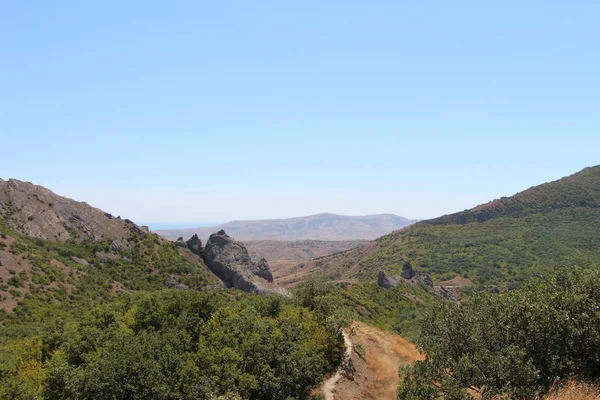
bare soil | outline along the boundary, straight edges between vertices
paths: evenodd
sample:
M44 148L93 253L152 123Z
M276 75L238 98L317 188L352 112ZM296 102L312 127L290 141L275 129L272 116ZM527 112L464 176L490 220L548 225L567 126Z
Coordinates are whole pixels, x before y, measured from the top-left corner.
M361 322L355 322L352 327L346 332L353 346L353 350L350 356L350 361L344 372L336 381L334 386L330 388L325 385L314 392L326 395L326 399L342 399L346 400L363 399L392 400L396 399L396 389L399 380L398 373L398 367L423 359L423 355L417 350L414 344L391 332L386 332Z

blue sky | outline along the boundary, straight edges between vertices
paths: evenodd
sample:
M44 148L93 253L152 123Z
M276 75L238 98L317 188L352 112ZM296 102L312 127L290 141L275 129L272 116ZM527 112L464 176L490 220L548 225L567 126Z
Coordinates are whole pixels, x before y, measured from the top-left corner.
M347 214L392 213L421 219L459 210L600 164L600 23L600 1L393 1L213 2L191 1L31 2L3 2L0 6L0 177L25 179L139 222L183 224L249 218L289 217L324 212Z

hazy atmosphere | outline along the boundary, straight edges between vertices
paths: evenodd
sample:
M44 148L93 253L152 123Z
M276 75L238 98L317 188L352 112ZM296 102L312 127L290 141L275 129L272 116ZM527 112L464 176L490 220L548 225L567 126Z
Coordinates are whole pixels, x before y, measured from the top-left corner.
M575 172L597 161L600 96L597 2L505 2L493 5L476 2L313 2L292 5L275 2L150 2L84 3L38 1L35 7L17 2L3 4L0 28L0 129L4 149L0 162L0 178L16 177L49 187L55 191L144 223L209 223L240 219L291 217L326 212L354 215L393 213L411 218L426 218L469 208L479 203Z

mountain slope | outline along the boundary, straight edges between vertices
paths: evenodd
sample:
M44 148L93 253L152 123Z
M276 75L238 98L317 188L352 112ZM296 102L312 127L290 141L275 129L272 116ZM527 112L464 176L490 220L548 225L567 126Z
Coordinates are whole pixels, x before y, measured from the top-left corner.
M416 221L390 214L385 214L365 216L345 216L325 213L310 216L287 219L242 221L233 221L213 227L205 227L171 230L157 230L156 233L172 241L180 237L188 237L196 233L204 240L212 233L219 230L225 230L237 239L242 241L255 240L279 240L286 241L309 240L359 240L364 239L371 240L415 222Z
M600 208L600 166L586 168L573 175L534 187L509 197L504 197L465 211L429 220L423 222L429 224L446 224L453 223L464 224L474 222L484 222L491 219L505 216L519 218L538 213L547 213L559 210L579 208Z
M14 179L6 181L0 179L0 216L5 219L9 226L31 237L62 242L72 239L80 242L85 239L93 241L110 240L123 240L129 237L133 230L138 233L142 231L148 232L147 228L142 228L127 220L122 220L91 206L86 203L77 201L60 196L43 187Z
M348 279L374 278L378 270L384 269L396 272L400 270L403 263L408 261L418 269L430 273L437 279L449 279L458 275L469 278L480 284L516 283L554 267L578 265L600 265L600 165L553 182L534 187L510 197L497 200L465 211L418 223L380 238L373 242L345 253L303 263L304 270L323 275L335 280Z
M12 179L7 181L0 180L0 309L11 314L17 305L30 305L43 303L61 305L53 308L76 309L81 306L107 301L116 294L139 290L155 290L177 285L199 289L219 283L200 257L127 220L116 218L86 204L59 196L47 189L30 183Z

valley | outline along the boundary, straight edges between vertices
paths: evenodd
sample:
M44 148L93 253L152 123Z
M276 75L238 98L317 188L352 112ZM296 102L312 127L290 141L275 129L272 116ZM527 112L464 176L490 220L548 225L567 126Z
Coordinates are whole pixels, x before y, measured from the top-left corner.
M155 398L186 396L213 400L217 394L244 398L411 399L423 390L444 395L484 387L492 393L504 393L508 389L531 396L539 394L531 388L551 388L551 375L565 376L572 370L583 376L593 376L594 364L587 359L587 343L600 324L569 326L571 319L546 325L556 312L589 319L598 280L600 208L600 167L592 167L572 175L469 210L402 227L374 240L240 240L221 228L203 241L199 234L170 241L127 219L116 217L83 203L60 196L43 187L12 179L0 184L0 398L74 398L82 393L94 398L121 398L137 392ZM491 353L499 363L514 363L514 374L528 380L506 382L485 380L497 370L479 375L462 371L465 354L482 352L479 361L492 368L485 355ZM523 342L518 336L537 326L557 353L552 357L568 359L583 368L567 367L542 357L538 341ZM440 363L432 358L453 346L439 347L456 337L463 339ZM127 371L143 357L147 360L134 380ZM533 306L520 314L533 318L524 328L512 313ZM577 341L563 344L559 335L572 335ZM516 353L505 354L505 346L518 346ZM556 337L546 331L558 325ZM83 336L93 338L93 343L82 343ZM144 374L161 370L153 379ZM166 347L173 349L167 356L161 349Z

